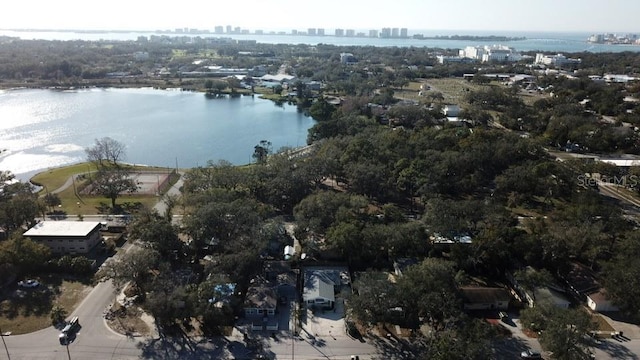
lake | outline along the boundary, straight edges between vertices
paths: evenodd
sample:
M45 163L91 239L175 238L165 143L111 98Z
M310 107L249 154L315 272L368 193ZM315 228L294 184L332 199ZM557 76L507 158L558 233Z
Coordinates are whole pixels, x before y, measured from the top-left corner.
M206 165L208 161L226 160L237 165L251 163L254 147L262 140L271 141L274 151L284 147L305 146L308 129L316 122L290 105L278 106L274 102L250 96L210 98L201 93L144 88L140 89L92 89L67 91L45 90L20 90L0 91L0 149L7 149L0 157L0 170L8 170L24 181L42 170L86 161L85 148L93 146L96 138L110 137L126 145L126 163L171 167L178 166L182 168Z

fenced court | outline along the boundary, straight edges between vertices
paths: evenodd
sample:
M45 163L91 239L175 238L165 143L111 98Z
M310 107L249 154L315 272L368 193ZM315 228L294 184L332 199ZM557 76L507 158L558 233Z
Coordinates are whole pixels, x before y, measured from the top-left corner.
M144 171L135 172L131 173L131 177L138 185L138 194L143 194L156 195L166 191L170 183L171 176L175 175L175 169L170 172Z

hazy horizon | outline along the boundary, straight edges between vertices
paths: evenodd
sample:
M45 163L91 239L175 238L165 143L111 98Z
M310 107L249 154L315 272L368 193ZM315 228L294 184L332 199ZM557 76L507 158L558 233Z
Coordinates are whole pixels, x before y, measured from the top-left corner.
M640 33L640 27L636 17L640 12L640 2L632 2L625 0L611 0L607 2L592 0L538 0L534 2L515 2L511 0L450 0L445 2L429 0L399 0L392 2L376 3L354 0L350 2L331 0L310 4L291 0L245 0L234 5L226 2L195 2L169 6L157 2L113 0L98 8L88 7L85 2L78 0L35 0L30 2L14 1L3 5L3 11L0 15L0 26L5 29L92 30L166 31L181 28L191 28L213 31L215 26L231 26L249 30L280 31L305 31L309 28L323 28L330 31L337 28L365 31L372 29L379 30L384 27L409 29L410 33L434 31L501 32L565 32L588 33Z

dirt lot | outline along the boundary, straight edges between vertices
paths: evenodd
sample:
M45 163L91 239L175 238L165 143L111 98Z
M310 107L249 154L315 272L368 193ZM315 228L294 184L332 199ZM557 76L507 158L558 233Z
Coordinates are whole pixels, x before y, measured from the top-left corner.
M14 335L28 333L51 326L50 311L55 305L59 305L69 313L82 301L92 288L88 283L84 283L75 279L66 279L56 275L36 279L42 283L39 287L31 289L23 289L13 285L2 294L0 305L0 326L3 332L10 332Z

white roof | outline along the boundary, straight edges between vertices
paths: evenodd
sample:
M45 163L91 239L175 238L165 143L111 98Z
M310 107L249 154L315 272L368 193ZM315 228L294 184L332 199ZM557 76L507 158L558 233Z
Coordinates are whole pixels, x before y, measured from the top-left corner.
M26 232L25 231L24 236L76 236L80 237L85 236L92 232L95 228L101 226L100 222L74 221L44 221L37 224Z
M266 81L282 82L283 81L290 81L296 77L292 75L283 74L271 75L268 74L261 77L260 78L261 80Z

